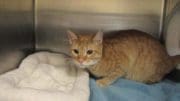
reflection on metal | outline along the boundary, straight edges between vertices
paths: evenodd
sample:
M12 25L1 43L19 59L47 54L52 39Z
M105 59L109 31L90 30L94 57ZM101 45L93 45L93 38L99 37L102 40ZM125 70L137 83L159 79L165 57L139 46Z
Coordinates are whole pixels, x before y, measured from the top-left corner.
M15 68L19 65L20 61L25 57L27 53L26 53L22 50L23 51L19 50L15 50L17 49L10 50L6 49L7 50L0 50L0 74L6 72Z
M149 33L156 37L157 37L161 29L160 24L162 16L163 0L88 0L90 1L84 0L75 0L77 1L71 0L37 0L37 14L36 47L37 50L48 49L55 51L59 51L68 53L68 44L66 34L66 29L72 29L76 31L80 31L85 30L82 32L92 31L96 31L100 29L105 32L114 30L127 29L138 29Z
M177 12L180 6L179 7L180 3L180 0L164 0L166 1L165 5L164 18L163 24L164 22L163 26L163 30L164 34L163 32L163 37L162 37L164 41L165 41L165 40L167 36L167 31L170 25L171 22L172 24L172 20L174 22L173 18Z
M98 13L115 14L146 14L159 15L161 12L161 6L162 0L37 0L38 4L38 10L43 11L62 11L79 12L94 13Z
M26 51L30 51L33 50L34 44L33 38L34 34L33 27L33 11L32 13L33 5L32 0L0 0L0 48L1 46L0 53L0 73L4 72L17 66L17 65L20 61L25 55Z
M22 11L31 12L32 10L33 5L32 0L0 0L0 11L4 11L8 12L9 11L18 12Z
M170 13L171 13L174 8L175 7L176 7L179 2L180 4L180 0L166 0L166 12L165 13L167 17Z
M0 44L2 48L15 48L19 49L28 48L32 48L34 43L33 42L33 30L34 32L33 25L33 4L32 0L11 0L0 0L0 23L0 38L1 42Z
M67 38L66 35L66 31L67 29L82 30L95 31L102 30L105 32L114 30L127 29L137 29L142 30L148 32L157 37L158 30L159 26L159 17L151 15L119 15L121 14L116 15L100 14L80 13L64 12L66 13L60 12L50 12L52 13L46 12L40 12L38 15L38 24L36 38L36 48L41 49L52 49L56 51L58 51L67 52L68 44Z

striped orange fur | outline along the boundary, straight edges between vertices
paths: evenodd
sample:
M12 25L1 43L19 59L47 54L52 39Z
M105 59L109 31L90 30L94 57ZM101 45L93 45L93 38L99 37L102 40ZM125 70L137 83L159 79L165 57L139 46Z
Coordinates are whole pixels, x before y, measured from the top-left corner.
M180 63L180 56L172 57L167 54L166 50L160 43L160 42L150 35L144 32L143 32L136 30L123 30L108 35L103 37L103 33L101 32L96 33L98 34L76 34L70 31L68 31L69 40L71 47L71 55L74 62L79 68L87 68L94 76L99 77L103 77L101 78L96 81L98 85L102 86L106 86L114 82L117 78L122 77L140 82L147 83L152 83L160 81L164 76L172 70L177 63Z

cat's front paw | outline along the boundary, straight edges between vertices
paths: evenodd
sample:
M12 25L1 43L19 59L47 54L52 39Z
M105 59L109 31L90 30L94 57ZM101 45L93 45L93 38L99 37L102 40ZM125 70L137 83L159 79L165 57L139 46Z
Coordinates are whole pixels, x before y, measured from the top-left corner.
M96 80L96 84L101 87L106 87L111 84L106 80L104 79L99 79L101 80Z

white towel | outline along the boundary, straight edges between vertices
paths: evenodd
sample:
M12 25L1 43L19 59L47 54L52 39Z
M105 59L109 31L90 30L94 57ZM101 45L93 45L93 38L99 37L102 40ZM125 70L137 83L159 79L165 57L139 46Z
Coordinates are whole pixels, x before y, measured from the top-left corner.
M88 73L82 70L78 69L77 69L68 61L68 57L62 54L58 54L46 52L40 52L29 56L23 60L18 69L11 71L0 76L0 101L88 101L89 97L89 78Z

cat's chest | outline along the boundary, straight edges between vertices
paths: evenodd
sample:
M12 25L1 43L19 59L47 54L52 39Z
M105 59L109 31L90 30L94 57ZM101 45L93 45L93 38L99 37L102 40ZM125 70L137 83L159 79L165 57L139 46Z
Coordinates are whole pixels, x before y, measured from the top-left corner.
M101 77L105 76L111 72L114 68L115 66L111 64L107 64L110 62L103 63L105 62L100 61L100 62L93 66L89 68L88 67L88 71L96 77Z

